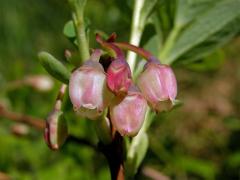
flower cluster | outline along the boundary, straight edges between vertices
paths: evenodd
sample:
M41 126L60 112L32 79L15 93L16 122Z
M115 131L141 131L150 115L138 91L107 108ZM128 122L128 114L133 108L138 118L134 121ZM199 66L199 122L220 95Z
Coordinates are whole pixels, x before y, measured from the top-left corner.
M89 60L88 60L80 67L73 72L70 78L69 91L70 98L75 111L81 116L94 120L99 118L106 109L110 112L107 115L111 122L113 128L119 132L123 136L133 136L137 134L143 124L148 106L158 112L171 108L177 94L177 85L175 76L171 68L166 65L160 64L159 60L154 57L148 52L142 49L132 45L124 43L114 43L116 37L112 36L106 41L102 40L100 36L97 35L97 42L101 45L103 50L99 49L94 50ZM126 60L122 49L127 49L135 51L141 55L145 53L146 63L143 71L137 79L137 84L133 81L130 68ZM107 60L110 63L102 63L103 52L107 52L108 56Z

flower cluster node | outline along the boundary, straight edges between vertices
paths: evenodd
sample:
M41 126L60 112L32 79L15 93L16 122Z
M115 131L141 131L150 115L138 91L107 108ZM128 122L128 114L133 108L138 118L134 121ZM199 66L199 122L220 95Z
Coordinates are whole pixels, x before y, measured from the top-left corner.
M93 52L89 60L88 60L80 67L73 72L70 78L69 89L69 95L75 111L81 116L91 119L106 118L101 115L105 108L109 109L108 118L109 118L114 129L115 129L123 136L135 136L141 128L145 117L148 105L154 110L158 112L172 108L172 103L175 99L177 94L177 84L175 76L170 66L161 64L159 60L143 49L126 43L115 43L116 34L112 34L106 42L98 34L96 37L97 42L102 46L103 50L97 49ZM139 76L137 80L137 85L135 85L131 75L132 74L129 66L126 60L122 49L132 50L140 55L145 55L143 56L148 61L145 66L143 71ZM100 58L102 55L104 49L108 54L110 63L101 64Z

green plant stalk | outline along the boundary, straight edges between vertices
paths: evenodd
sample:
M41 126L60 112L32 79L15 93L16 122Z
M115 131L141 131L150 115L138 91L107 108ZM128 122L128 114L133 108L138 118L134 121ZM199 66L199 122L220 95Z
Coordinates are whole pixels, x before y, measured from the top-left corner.
M138 168L145 156L147 152L148 146L149 145L148 142L147 131L152 122L153 117L154 117L149 107L148 107L143 125L141 129L137 135L132 139L131 143L128 148L127 155L127 160L125 165L127 166L126 172L126 176L130 178L133 178L134 174L136 173ZM147 137L147 142L146 146L142 146L142 143L144 143L144 140L145 142ZM145 148L143 149L141 149L141 148Z
M170 52L170 49L171 51L173 45L176 40L178 35L182 28L180 27L182 26L175 26L171 32L164 46L163 45L163 49L164 50L160 51L159 56L159 60L160 58L161 63L170 65L173 61L170 61L170 60L166 58Z
M135 0L134 3L134 7L132 21L131 29L130 40L129 39L130 44L132 44L136 46L139 46L140 42L144 27L145 23L142 23L141 20L141 11L144 5L145 0ZM136 59L137 55L136 54L132 52L128 52L127 57L127 62L128 62L130 67L132 71L133 73L135 68L136 63Z
M132 166L136 165L132 163L135 158L136 155L137 157L137 151L139 151L139 147L135 144L138 144L144 140L144 136L149 128L152 122L154 115L151 111L149 107L148 107L145 118L144 123L141 129L137 135L132 140L127 152L127 158L126 165L130 165ZM167 55L167 54L173 45L181 29L181 27L180 26L176 26L171 33L165 45L165 47L161 54L159 55L162 63L166 64L170 64L172 62L168 62L167 59L164 59L164 56ZM128 172L127 170L127 176L131 178L131 177L135 175L131 173L133 172ZM147 149L145 150L143 155L142 153L141 161L143 160L145 155L146 155ZM132 170L136 171L135 167L127 167L131 170ZM140 161L140 163L139 166L141 163Z
M109 109L105 109L103 113L96 121L94 124L95 128L95 130L100 141L105 145L106 145L110 144L112 140L111 133L111 129L109 120L107 116L108 110Z
M72 17L74 24L78 45L81 63L82 62L86 60L90 57L89 50L89 45L86 37L84 21L84 9L86 2L86 0L68 0L69 3L72 9Z
M141 134L146 132L150 125L152 121L152 116L150 116L150 109L148 106L145 118L145 120L142 127L141 128L141 129L137 135L137 136L134 137L134 139L140 142L141 141L140 137L141 139ZM130 149L128 151L128 155L126 155L130 158L133 158L133 156L137 150L137 149L134 148L136 147L130 147Z
M145 23L146 22L142 19L141 18L141 11L144 5L145 0L135 0L134 3L134 8L133 13L131 30L130 39L129 43L136 46L139 46L141 39L142 34L144 29ZM140 138L143 138L142 133L146 133L147 130L151 123L152 116L151 118L150 113L150 108L148 108L145 118L145 120L142 128L138 134L138 135L133 138L130 145L129 144L129 149L127 149L127 156L126 165L128 164L132 164L132 160L136 154L136 151L138 151L138 148L132 144L135 140L135 142L140 142L143 140ZM135 70L137 54L129 51L127 55L127 61L134 75ZM130 178L135 175L126 171L128 177ZM130 167L130 169L134 169L134 167ZM144 153L143 158L145 155Z
M154 116L149 107L148 107L145 118L144 123L141 129L138 134L138 135L133 138L128 150L127 155L127 160L126 164L129 164L133 165L135 164L131 164L132 160L136 158L133 157L137 155L138 147L139 146L134 146L133 142L142 142L144 137L144 135L142 134L146 133L152 122ZM181 27L180 26L176 26L171 33L164 47L164 50L159 54L159 58L163 61L160 61L164 64L171 64L171 62L168 62L167 59L164 59L164 56L167 55L167 54L173 45L181 29ZM130 177L134 175L128 172L127 176ZM146 154L146 151L142 158L143 159ZM132 169L134 169L134 167L129 167ZM135 60L136 62L136 59Z

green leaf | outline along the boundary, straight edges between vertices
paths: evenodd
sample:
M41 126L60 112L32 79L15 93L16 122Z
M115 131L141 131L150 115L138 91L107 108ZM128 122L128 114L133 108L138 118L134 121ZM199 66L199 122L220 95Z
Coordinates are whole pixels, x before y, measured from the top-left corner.
M205 57L205 56L209 55L228 42L235 37L240 30L240 17L238 17L238 18L226 25L223 29L209 37L207 40L202 43L191 49L185 53L180 57L177 59L176 63L181 64L188 64L193 62L198 61Z
M156 31L159 38L159 41L161 45L164 43L169 34L169 33L173 27L174 23L175 12L176 6L176 0L170 0L172 1L166 0L162 0L157 3L156 11L153 15L152 17L154 22Z
M180 155L182 156L176 157L175 158L175 162L177 167L180 168L185 171L189 173L192 173L197 175L203 178L204 179L214 179L214 175L215 175L217 170L215 165L210 161L202 160L186 156Z
M234 131L240 131L240 119L235 117L229 117L225 118L223 122L224 122L224 124L229 130Z
M63 32L64 35L69 38L73 38L77 35L76 34L73 21L71 20L69 21L64 25Z
M177 2L177 6L175 22L174 21L175 26L181 26L181 27L185 26L189 23L199 15L210 8L219 1L213 0L178 0Z
M180 28L177 32L174 28L172 32L176 31L175 39L174 37L172 40L174 42L169 44L172 45L164 48L166 49L162 51L160 56L166 64L170 64L192 48L207 40L210 37L220 31L228 24L232 22L239 17L240 13L239 9L240 9L240 0L222 0L205 12L197 17L195 21L188 26L181 34L180 32ZM175 27L176 28L180 27Z
M143 5L143 9L142 7L140 15L141 16L140 20L140 24L141 22L143 26L142 27L145 25L148 18L151 14L153 12L153 8L154 8L157 2L157 0L153 0L149 1L150 0L145 0Z
M66 84L68 84L69 79L70 77L70 73L65 66L54 57L50 54L46 52L40 52L38 55L39 60L42 65L50 75L51 75L58 80Z
M76 37L76 33L73 21L71 20L69 20L64 26L63 30L63 34L75 45L78 46L78 43ZM88 38L90 30L90 26L91 22L90 19L86 18L84 18L85 30L85 32Z
M201 71L209 71L218 69L223 63L225 59L225 57L223 51L219 50L213 53L205 58L204 58L201 60L194 62L196 63L192 63L188 65L187 64L187 68L192 69L190 70Z
M240 152L235 152L237 153L234 153L230 155L229 156L227 159L227 163L230 167L237 168L240 166Z

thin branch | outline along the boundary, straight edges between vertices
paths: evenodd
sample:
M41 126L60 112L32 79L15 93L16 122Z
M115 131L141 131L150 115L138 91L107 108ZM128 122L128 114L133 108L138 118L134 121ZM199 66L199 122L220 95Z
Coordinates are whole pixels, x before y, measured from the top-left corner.
M77 40L78 44L79 54L80 54L81 62L82 62L88 59L90 55L89 54L89 47L88 42L85 31L84 16L84 9L86 2L86 0L68 0L69 3L72 9L72 17L74 24Z
M17 122L23 123L37 129L41 131L43 131L45 127L45 121L42 119L34 117L27 115L14 112L7 110L4 106L0 104L0 117L1 117ZM95 151L99 151L98 150L97 146L92 143L86 139L84 138L78 137L72 136L74 135L69 135L69 137L67 139L66 143L72 143L84 145L94 149Z
M10 176L3 172L0 172L0 180L10 180L11 179Z
M79 144L87 146L93 149L97 152L99 151L98 147L94 144L88 140L84 138L78 137L72 136L74 135L69 135L66 142L69 143Z
M144 27L142 26L144 26L141 22L140 24L141 18L141 11L144 5L145 0L135 0L134 3L134 7L132 20L131 31L129 43L134 45L137 46L141 43L140 42ZM136 59L137 55L136 54L132 52L128 52L127 56L127 60L132 71L133 73L135 69Z
M124 167L123 163L124 159L123 151L123 140L122 136L118 133L116 133L111 143L107 145L103 144L100 142L98 146L100 151L103 153L108 161L109 166L111 174L111 179L114 180L124 180L125 178Z
M45 127L45 121L43 119L37 118L27 115L14 112L7 110L4 106L0 104L0 117L3 117L16 122L20 122L28 125L40 130L43 130Z
M144 176L150 178L148 179L157 180L170 180L170 177L169 177L161 172L157 171L157 170L152 168L148 166L147 166L143 167L143 168L141 172L143 176L144 174Z

